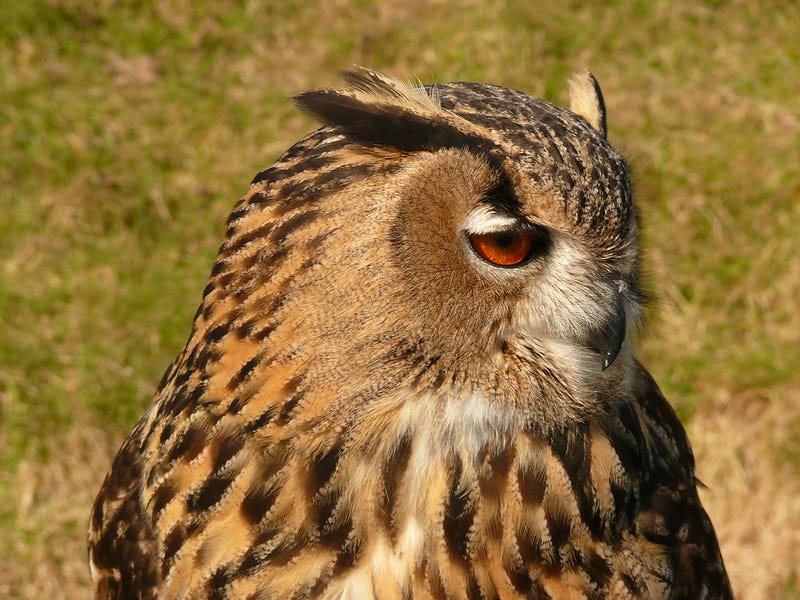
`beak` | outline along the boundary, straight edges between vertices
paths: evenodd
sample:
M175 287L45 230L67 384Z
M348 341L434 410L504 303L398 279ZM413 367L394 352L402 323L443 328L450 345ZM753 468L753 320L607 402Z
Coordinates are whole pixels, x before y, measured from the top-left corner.
M617 357L625 340L626 330L627 326L625 312L621 297L617 295L614 312L609 321L601 325L597 332L594 347L603 357L602 370L606 370L614 361Z

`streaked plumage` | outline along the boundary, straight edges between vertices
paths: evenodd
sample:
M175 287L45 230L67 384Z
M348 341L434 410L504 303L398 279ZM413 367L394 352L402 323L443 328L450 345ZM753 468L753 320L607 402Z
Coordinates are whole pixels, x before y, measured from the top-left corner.
M124 443L100 492L91 518L90 555L96 598L378 599L729 598L731 593L711 523L698 500L693 458L684 430L648 372L633 358L630 335L640 313L637 219L625 163L605 138L605 113L598 86L588 72L573 78L571 112L506 88L461 82L414 89L365 70L346 75L350 88L302 93L296 102L327 124L289 149L274 165L259 174L230 217L227 232L186 346L166 372L152 404ZM493 264L521 239L520 254L507 267Z

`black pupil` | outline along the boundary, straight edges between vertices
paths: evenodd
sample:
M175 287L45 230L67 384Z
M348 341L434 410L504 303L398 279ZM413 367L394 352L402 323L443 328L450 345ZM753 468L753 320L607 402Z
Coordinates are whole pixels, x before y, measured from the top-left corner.
M497 233L493 236L493 240L496 246L502 248L506 248L512 245L517 237L517 233L512 231L503 232Z

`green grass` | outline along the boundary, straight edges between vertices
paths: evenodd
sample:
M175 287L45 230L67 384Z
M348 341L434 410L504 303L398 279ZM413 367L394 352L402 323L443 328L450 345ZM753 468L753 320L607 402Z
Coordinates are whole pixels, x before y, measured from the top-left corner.
M612 139L631 159L643 218L649 286L655 299L639 353L685 419L722 397L796 399L800 393L800 318L796 307L800 296L800 94L800 10L790 3L758 1L565 3L493 2L224 2L0 1L0 441L0 596L35 598L54 590L79 597L87 579L81 556L88 505L116 446L146 405L161 374L183 344L224 229L225 217L254 175L314 124L295 110L287 99L304 89L337 83L338 71L358 63L409 79L495 81L563 104L566 78L573 71L589 66L604 86ZM65 501L63 486L78 511L49 522ZM775 458L797 465L796 440ZM784 573L787 589L796 589L797 570ZM31 480L30 498L20 490Z

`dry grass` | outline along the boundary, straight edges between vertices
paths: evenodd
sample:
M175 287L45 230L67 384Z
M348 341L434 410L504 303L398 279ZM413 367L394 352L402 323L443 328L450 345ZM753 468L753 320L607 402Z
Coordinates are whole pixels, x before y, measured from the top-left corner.
M337 71L355 63L422 80L482 80L513 86L561 102L568 73L588 65L600 79L606 96L612 140L632 159L642 211L650 285L655 299L640 354L688 424L711 512L739 599L791 598L800 596L800 378L800 232L800 100L796 88L800 62L800 9L791 3L758 1L569 3L415 0L403 3L340 0L326 3L222 2L207 5L180 0L151 3L68 0L3 2L0 28L0 388L0 598L86 597L85 533L90 505L115 449L148 400L161 373L183 343L231 207L253 175L312 125L286 101L296 91L337 82Z
M88 523L88 512L113 454L113 448L105 434L88 426L69 430L58 436L59 458L43 461L34 457L21 459L10 483L15 493L8 498L13 504L5 508L14 515L13 521L5 525L13 532L4 540L3 561L0 565L0 598L86 598L89 590L85 533Z
M797 558L800 554L800 478L795 464L787 463L782 455L787 452L798 453L798 416L800 412L800 393L779 397L759 392L734 398L724 393L719 394L693 417L689 428L699 466L699 477L714 486L703 491L703 501L714 522L730 575L738 598L780 598L799 593L798 583ZM787 583L787 565L793 576ZM787 413L794 416L794 420L786 420Z

